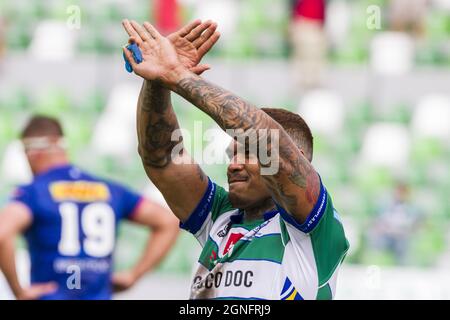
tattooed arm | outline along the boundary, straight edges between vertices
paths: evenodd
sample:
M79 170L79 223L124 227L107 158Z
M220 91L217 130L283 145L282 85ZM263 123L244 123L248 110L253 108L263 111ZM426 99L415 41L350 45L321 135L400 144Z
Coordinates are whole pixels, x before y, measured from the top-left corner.
M138 101L137 112L137 129L139 145L138 149L147 175L161 192L169 206L178 218L184 222L189 216L201 199L208 185L208 181L198 164L196 164L183 147L181 138L175 141L171 139L174 131L179 128L176 116L171 104L170 91L162 86L158 81L144 80ZM208 69L208 66L199 64L201 59L219 39L220 35L216 30L217 25L211 21L202 22L197 19L166 38L174 47L180 63L193 72L199 74ZM149 44L151 37L146 29L134 21L123 20L123 25L130 38L130 42L136 43L142 51L144 61L137 66L127 49L124 51L136 74L142 75L145 70L153 65L147 58L152 53L153 49ZM175 145L179 151L172 155Z
M182 146L182 138L176 141L171 141L172 133L179 127L175 113L171 104L170 91L156 82L144 80L138 101L137 114L138 149L147 175L161 192L173 212L181 221L185 221L201 199L207 187L208 181L198 164L194 162L184 148L172 158L172 149L177 145Z
M310 163L285 131L279 124L263 111L228 91L206 81L196 75L185 70L172 77L170 88L213 118L223 130L230 129L241 129L245 132L252 131L258 133L254 142L267 141L269 151L272 142L268 130L273 129L279 130L279 138L278 162L279 168L278 172L272 175L262 175L275 200L301 223L304 222L316 203L320 190L320 181L318 175ZM246 144L252 143L252 140L245 139ZM246 150L253 150L246 145ZM267 165L260 161L260 166Z

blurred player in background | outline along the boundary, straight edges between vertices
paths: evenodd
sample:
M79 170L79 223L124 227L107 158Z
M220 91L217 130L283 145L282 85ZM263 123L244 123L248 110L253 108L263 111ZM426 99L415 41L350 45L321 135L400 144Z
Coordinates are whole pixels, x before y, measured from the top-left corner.
M6 43L5 34L6 25L4 19L0 14L0 63L6 51L6 46L5 41Z
M413 237L419 230L424 221L423 213L411 202L409 185L399 181L392 195L392 199L382 205L373 224L368 233L371 246L377 249L386 250L392 254L396 264L401 265L407 265L409 256L411 241Z
M59 122L52 118L41 116L34 116L25 127L21 137L29 164L34 176L32 183L18 188L9 204L0 211L0 269L4 274L16 298L23 299L110 299L113 287L118 291L127 289L148 271L154 269L174 244L178 233L178 222L169 210L119 184L102 179L85 172L69 162L64 142L63 131ZM113 253L115 248L118 223L124 218L141 225L148 226L152 232L144 253L138 262L131 270L112 274L113 266ZM31 287L21 287L16 273L14 240L18 234L23 234L27 242L31 263Z
M335 293L338 269L349 248L341 222L330 197L310 162L312 158L312 135L307 125L300 116L281 109L260 109L229 92L199 77L182 63L170 40L161 36L151 24L140 25L134 21L123 20L123 25L130 37L141 49L144 61L137 65L128 49L123 49L136 74L145 79L138 101L137 120L139 151L147 174L162 193L172 210L182 222L182 227L193 234L203 247L198 268L191 287L191 298L270 299L331 299ZM173 139L172 135L179 127L170 99L171 89L213 118L223 130L235 129L236 139L244 138L243 146L233 141L229 148L231 161L227 171L230 192L212 182L183 147L173 154L174 147L179 147L183 139ZM260 170L268 164L261 161L261 154L251 146L257 143L277 144L265 136L266 130L279 132L279 148L268 147L280 168L273 174L261 175ZM245 139L245 133L259 130L257 140ZM203 47L194 41L193 45L199 50Z
M314 89L321 86L323 81L322 77L326 65L327 53L327 40L324 26L325 22L326 0L291 0L291 12L290 39L292 46L292 56L293 62L294 80L299 89L306 90Z
M426 25L426 16L428 8L431 3L431 0L389 0L389 25L391 30L399 32L406 32L419 39L425 37Z

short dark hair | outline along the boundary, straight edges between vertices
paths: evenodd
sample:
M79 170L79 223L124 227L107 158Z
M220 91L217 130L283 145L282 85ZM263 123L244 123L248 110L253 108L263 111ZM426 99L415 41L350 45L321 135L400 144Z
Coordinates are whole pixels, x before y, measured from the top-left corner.
M260 108L273 119L278 122L289 135L297 145L304 153L306 158L311 162L313 157L313 137L310 128L301 116L297 114L284 109L278 108Z
M21 135L21 139L32 137L50 136L57 137L61 137L64 135L62 127L60 123L57 119L51 117L40 115L34 115L28 122L22 131Z

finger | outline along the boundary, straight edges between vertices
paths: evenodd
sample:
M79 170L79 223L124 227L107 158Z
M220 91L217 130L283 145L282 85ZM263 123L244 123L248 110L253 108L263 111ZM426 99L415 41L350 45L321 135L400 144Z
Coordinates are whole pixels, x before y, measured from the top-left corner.
M148 22L144 22L144 27L147 32L155 39L160 39L162 37L156 29Z
M138 45L143 42L143 40L139 35L135 29L133 27L129 20L126 19L122 21L122 24L125 30L131 38L132 37L133 37Z
M198 75L200 75L211 68L209 65L198 65L190 69L190 71Z
M210 51L210 50L219 39L220 37L220 33L216 31L216 32L198 48L198 54L200 57L200 58Z
M135 37L131 36L130 38L129 36L128 44L133 44L134 43L138 44Z
M134 68L136 68L138 64L135 61L130 50L129 50L125 47L123 47L123 51L128 61L131 65L133 69L133 70L137 70Z
M197 48L198 48L212 36L216 30L217 26L217 24L211 24L213 25L209 26L203 34L192 42L193 45Z
M113 273L112 280L111 278L112 282L115 282L113 283L118 282L120 283L122 278L123 278L122 273L115 273L114 275Z
M115 293L119 293L125 291L125 288L121 286L115 285L113 285L113 292Z
M187 34L185 38L191 42L198 38L212 23L211 19L194 28L189 34Z
M143 41L145 41L150 42L152 38L148 33L140 24L133 20L132 19L131 24L138 34Z
M201 24L201 20L199 19L195 19L197 20L192 21L182 28L177 32L179 36L184 37L188 34L196 27Z
M53 282L48 282L50 283L38 284L35 287L36 292L40 295L43 295L51 293L57 290L57 284Z

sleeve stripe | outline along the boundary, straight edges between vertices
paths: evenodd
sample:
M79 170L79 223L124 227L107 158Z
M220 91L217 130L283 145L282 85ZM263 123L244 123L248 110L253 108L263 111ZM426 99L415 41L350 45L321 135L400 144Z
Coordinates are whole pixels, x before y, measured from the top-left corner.
M137 202L134 208L130 214L128 215L128 219L131 220L135 219L139 210L139 209L144 202L145 197L141 197Z
M280 205L276 204L281 216L284 220L298 229L303 232L308 233L312 231L319 222L325 211L327 206L327 192L321 181L320 181L320 193L317 201L314 207L304 223L301 224L296 221L293 216L289 214L286 210L281 207Z
M180 222L180 228L181 228L195 235L201 228L211 211L212 206L216 189L216 185L208 178L208 186L206 191L204 195L194 211L190 215L188 219L183 223Z

